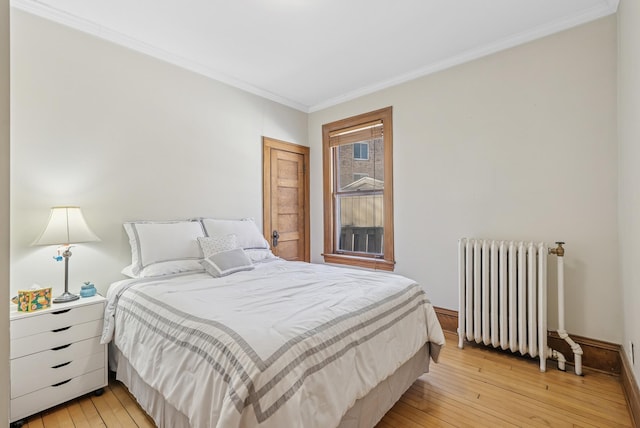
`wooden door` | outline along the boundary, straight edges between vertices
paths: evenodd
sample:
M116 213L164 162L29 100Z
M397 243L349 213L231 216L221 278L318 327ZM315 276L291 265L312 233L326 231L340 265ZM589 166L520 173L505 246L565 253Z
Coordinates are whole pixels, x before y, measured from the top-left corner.
M264 236L270 243L274 254L286 260L310 261L309 222L309 179L308 175L309 155L309 148L303 146L263 137L263 218Z

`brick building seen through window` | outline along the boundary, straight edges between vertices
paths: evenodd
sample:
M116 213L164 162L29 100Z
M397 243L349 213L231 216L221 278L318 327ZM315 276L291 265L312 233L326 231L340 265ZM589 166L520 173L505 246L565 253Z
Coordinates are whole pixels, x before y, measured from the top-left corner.
M382 196L381 192L384 187L384 142L382 138L375 138L370 140L349 144L340 145L338 149L339 175L338 187L342 191L351 193L340 198L340 232L338 246L339 250L349 252L360 252L372 254L382 254L383 248L384 226ZM379 193L359 196L352 193L363 192L378 189Z

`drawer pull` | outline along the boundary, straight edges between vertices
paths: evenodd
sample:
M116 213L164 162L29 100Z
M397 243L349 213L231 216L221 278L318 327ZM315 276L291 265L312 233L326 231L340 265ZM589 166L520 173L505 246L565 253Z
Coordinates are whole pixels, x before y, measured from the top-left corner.
M73 361L69 361L67 362L53 366L50 368L55 369L60 368L68 365Z
M51 330L51 331L55 333L67 330L72 327L70 326L66 326L68 327L65 327L57 329Z
M51 385L51 387L57 387L65 384L71 381L73 379L69 379L64 381Z
M50 313L56 315L66 313L70 311L72 309L63 309L65 310L53 311Z
M65 344L67 345L62 345L57 347L51 348L52 351L56 351L64 349L69 347L70 346L72 345L70 344Z

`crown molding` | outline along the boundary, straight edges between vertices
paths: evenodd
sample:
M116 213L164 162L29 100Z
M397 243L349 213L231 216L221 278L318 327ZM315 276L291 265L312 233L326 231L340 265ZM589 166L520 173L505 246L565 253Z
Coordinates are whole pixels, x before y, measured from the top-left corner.
M311 113L324 109L437 72L558 32L589 22L616 12L620 0L602 0L601 4L582 13L508 37L488 45L467 51L455 56L385 81L370 85L327 100L312 106L308 106L257 87L237 79L197 62L143 42L79 17L60 10L36 0L11 0L10 6L92 35L175 65L261 97L306 113Z
M533 29L510 36L496 42L474 49L466 51L460 54L394 78L373 85L367 86L309 107L309 112L315 112L348 101L431 74L519 45L607 16L616 13L619 0L602 0L601 5L591 8L580 14L537 27Z
M236 88L292 108L308 113L308 106L259 88L248 83L234 78L197 62L143 42L95 23L60 10L35 0L11 0L10 5L15 8L69 27L161 60Z

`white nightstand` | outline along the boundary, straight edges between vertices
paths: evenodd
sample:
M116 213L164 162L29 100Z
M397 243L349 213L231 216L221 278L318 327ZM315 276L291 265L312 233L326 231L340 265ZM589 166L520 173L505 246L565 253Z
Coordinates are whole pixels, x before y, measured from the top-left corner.
M33 312L17 312L17 305L12 305L10 311L10 379L11 385L10 422L17 421L48 408L93 391L99 391L108 384L107 355L107 346L100 344L106 298L97 295L62 304L53 304L49 308Z

